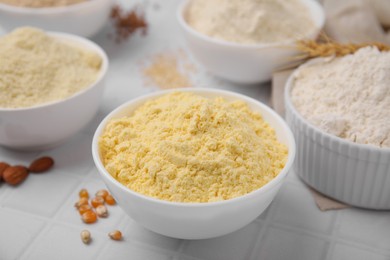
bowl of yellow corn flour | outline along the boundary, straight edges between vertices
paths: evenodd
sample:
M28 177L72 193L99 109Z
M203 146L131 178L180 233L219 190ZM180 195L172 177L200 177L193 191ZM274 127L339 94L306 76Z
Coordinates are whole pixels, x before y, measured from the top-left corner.
M93 158L101 176L123 210L136 221L150 230L171 237L186 239L202 239L220 236L237 230L248 224L261 214L273 200L292 164L295 153L295 144L294 139L287 125L275 112L260 102L245 96L231 92L218 90L197 88L158 92L129 101L111 112L101 123L96 131L92 146Z

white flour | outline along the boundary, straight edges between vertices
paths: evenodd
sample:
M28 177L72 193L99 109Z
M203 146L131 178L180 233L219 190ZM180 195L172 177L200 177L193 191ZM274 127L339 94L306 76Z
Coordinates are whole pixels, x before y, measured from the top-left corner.
M282 42L302 38L311 33L316 28L307 7L303 5L301 0L195 0L191 2L186 14L186 19L190 26L196 30L211 37L233 42L247 44L267 43Z
M331 134L362 144L369 144L381 147L390 147L390 52L381 53L376 48L367 47L360 50L353 55L332 59L324 63L315 64L300 69L294 82L294 86L291 93L293 104L301 114L313 124Z

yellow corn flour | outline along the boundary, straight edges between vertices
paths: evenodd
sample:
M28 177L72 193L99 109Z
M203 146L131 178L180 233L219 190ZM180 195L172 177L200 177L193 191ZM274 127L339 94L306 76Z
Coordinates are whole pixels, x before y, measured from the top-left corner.
M133 191L164 200L178 202L208 202L226 200L247 194L261 187L278 175L284 166L287 158L288 151L286 146L278 142L274 131L262 118L260 114L250 110L246 103L239 101L229 102L222 98L209 99L195 94L184 92L174 92L147 102L135 110L133 114L126 117L111 120L107 125L99 141L101 155L105 167L109 173L121 183Z

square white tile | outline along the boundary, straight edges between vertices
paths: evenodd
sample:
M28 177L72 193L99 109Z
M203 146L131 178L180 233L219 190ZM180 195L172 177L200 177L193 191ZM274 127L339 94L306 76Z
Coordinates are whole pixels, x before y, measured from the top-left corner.
M377 253L374 248L372 251L370 251L364 250L359 248L339 243L341 244L336 244L330 258L328 259L343 259L364 260L389 260L390 258L390 254L386 255L382 255Z
M15 212L11 210L4 209L0 207L0 259L8 260L9 259L17 259L20 255L32 242L38 233L43 227L45 223L44 220L35 217L30 215L21 213Z
M272 218L274 223L282 223L286 225L304 229L314 232L319 232L327 234L331 233L332 224L335 217L335 212L333 211L322 212L318 209L310 192L305 185L288 185L288 182L280 191L274 201L275 209Z
M90 244L86 245L81 241L80 234L83 229L67 225L53 224L41 233L39 237L37 237L29 249L22 255L21 260L34 259L54 259L58 260L81 259L85 260L94 259L101 248L108 242L109 238L105 233L97 233L96 231L90 230L92 239ZM58 241L66 241L66 243L61 243Z
M320 238L299 233L279 228L270 227L260 240L259 245L253 255L256 256L251 259L270 259L281 260L285 259L304 260L323 260L327 251L328 243Z
M135 244L130 241L125 240L123 241L108 241L102 251L98 255L95 259L98 260L118 260L127 259L136 260L140 259L145 260L166 260L171 259L172 256L169 252L161 251L139 244Z
M51 150L46 151L41 154L47 154L51 156L55 161L54 167L58 170L62 171L69 175L74 175L78 177L83 177L87 175L89 171L94 165L92 158L91 146L92 144L92 134L86 134L80 133L69 139L66 143Z
M181 240L167 237L161 235L148 230L143 227L135 222L129 217L126 216L124 221L126 222L126 226L124 230L124 233L129 240L134 240L139 241L143 243L157 247L168 250L175 251L178 249Z
M197 258L211 260L228 260L247 259L251 252L261 228L261 224L257 222L253 222L242 229L235 232L218 238L201 240L189 240L185 242L186 244L183 253Z
M40 152L33 152L35 151L29 152L18 152L18 151L0 147L0 162L5 162L11 165L22 165L27 166L34 160L38 157L39 153Z
M374 248L381 248L390 252L390 211L374 211L358 209L346 209L341 211L340 212L340 218L337 227L336 227L339 233L339 237L348 240L370 246Z
M55 213L65 202L75 188L79 184L79 179L57 170L53 170L49 172L41 174L30 174L26 180L18 186L9 188L10 190L5 196L2 202L2 206L6 208L10 208L28 212L34 214L47 217L52 217Z

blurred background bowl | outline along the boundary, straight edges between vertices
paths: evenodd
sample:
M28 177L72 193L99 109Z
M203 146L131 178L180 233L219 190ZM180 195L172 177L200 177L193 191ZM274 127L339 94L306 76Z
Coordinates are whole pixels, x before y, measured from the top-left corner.
M293 87L294 78L299 69L292 74L286 84L285 97L286 119L294 135L297 146L297 154L293 169L301 178L306 183L318 191L330 197L340 201L354 206L372 209L379 209L386 210L390 209L390 149L355 143L327 133L309 122L297 111L292 102L291 97L291 91ZM312 62L319 62L319 58L317 60ZM311 62L302 65L305 66Z
M51 36L72 44L95 52L102 58L101 72L95 82L86 88L72 96L65 99L31 107L25 108L0 108L0 145L11 148L21 150L39 150L52 147L61 143L87 125L97 112L104 89L106 73L108 68L108 59L106 54L103 49L91 41L78 36L62 33L49 33Z
M188 45L194 56L205 68L215 75L224 79L234 82L244 84L249 84L263 82L270 80L274 70L282 67L291 62L291 57L299 53L294 48L294 41L269 44L244 44L234 43L213 38L197 31L188 24L185 17L186 10L192 0L187 0L180 5L177 14L177 18L182 29ZM301 0L310 10L316 29L303 36L302 39L315 39L323 27L325 20L325 15L322 7L317 1L311 0Z
M54 31L74 34L85 37L90 37L97 33L106 23L109 17L113 0L90 0L88 1L66 6L37 8L21 7L0 3L0 26L9 32L18 27L29 26L40 28L46 31Z
M117 201L119 206L132 218L147 229L166 236L184 239L202 239L215 237L230 233L247 225L262 213L272 201L282 184L293 162L295 154L295 144L292 134L287 125L280 116L276 114L273 110L256 100L233 92L201 88L197 89L183 89L163 91L140 97L124 104L113 111L101 122L94 135L92 146L93 158L101 177ZM264 119L275 129L278 140L289 148L288 157L285 167L278 176L259 189L240 197L220 202L200 203L178 203L161 200L143 195L129 189L120 183L109 174L102 163L99 150L99 139L109 121L115 118L131 115L134 110L147 101L174 91L182 91L191 92L206 97L222 97L228 100L241 100L247 103L252 110L261 113Z

